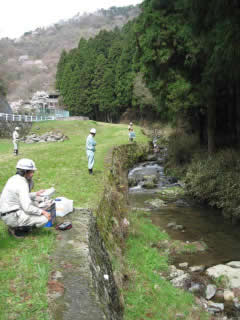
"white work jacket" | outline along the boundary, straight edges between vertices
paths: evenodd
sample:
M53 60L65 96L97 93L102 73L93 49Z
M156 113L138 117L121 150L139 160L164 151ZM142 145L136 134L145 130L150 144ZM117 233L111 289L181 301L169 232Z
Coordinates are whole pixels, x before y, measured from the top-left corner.
M23 210L26 214L33 215L42 215L42 210L32 204L32 200L34 200L36 196L36 193L29 193L29 185L27 179L17 174L9 178L1 194L0 199L0 213L4 213L16 210Z
M12 139L13 137L13 142L18 142L19 140L19 133L15 130L13 133Z
M96 142L91 134L89 134L86 140L86 148L87 152L89 150L95 152L96 148L95 149L96 143Z

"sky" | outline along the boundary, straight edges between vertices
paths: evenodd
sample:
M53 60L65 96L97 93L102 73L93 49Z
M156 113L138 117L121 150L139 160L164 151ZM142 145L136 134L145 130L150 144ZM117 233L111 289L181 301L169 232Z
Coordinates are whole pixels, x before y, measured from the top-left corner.
M80 0L6 0L1 3L0 20L0 38L7 37L12 39L20 37L25 32L34 30L39 27L44 27L56 23L60 20L65 19L69 19L78 13L93 12L102 8L107 9L113 6L119 7L124 6L140 4L143 0L86 0L88 1Z

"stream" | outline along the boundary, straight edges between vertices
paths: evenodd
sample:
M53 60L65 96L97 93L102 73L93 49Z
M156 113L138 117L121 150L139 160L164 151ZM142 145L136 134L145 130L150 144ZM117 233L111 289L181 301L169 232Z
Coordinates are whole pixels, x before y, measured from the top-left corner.
M178 240L185 243L192 243L197 244L198 249L196 252L176 254L172 258L172 264L178 269L180 263L188 263L188 268L196 266L203 266L199 273L200 277L206 274L204 272L207 268L221 264L225 265L231 261L240 261L240 237L239 226L232 225L230 221L224 219L221 215L220 211L199 205L184 196L181 184L174 178L165 176L164 172L163 159L159 157L156 161L149 161L138 164L130 170L128 175L129 185L129 200L131 208L150 212L149 217L154 225L158 226L167 232L173 240ZM221 315L221 319L230 319L239 315L238 297L234 295L230 308L223 297L222 302L225 307L223 312L222 307L218 310L217 301L212 298L212 302L217 304L213 308L208 306L209 299L204 300L203 305L210 313L216 316Z

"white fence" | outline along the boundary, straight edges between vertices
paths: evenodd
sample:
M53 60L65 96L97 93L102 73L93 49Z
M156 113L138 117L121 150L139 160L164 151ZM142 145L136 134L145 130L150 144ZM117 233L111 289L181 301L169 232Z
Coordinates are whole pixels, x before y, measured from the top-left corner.
M36 116L22 115L10 114L0 113L0 120L7 121L12 121L31 122L36 122L50 120L55 120L67 117L69 117L69 112L67 116L67 114L58 114L46 116Z

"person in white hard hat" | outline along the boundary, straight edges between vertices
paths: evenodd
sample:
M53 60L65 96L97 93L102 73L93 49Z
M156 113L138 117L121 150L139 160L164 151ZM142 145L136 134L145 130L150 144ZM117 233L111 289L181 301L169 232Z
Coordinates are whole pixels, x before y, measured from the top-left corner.
M15 237L21 237L28 231L29 231L34 227L38 228L43 226L51 219L51 215L46 211L35 206L32 201L36 200L36 196L40 196L44 189L34 193L30 193L32 184L32 177L37 169L33 160L29 159L20 159L16 166L17 171L15 175L9 178L0 196L0 215L3 222L9 227L8 229L9 233Z
M15 129L12 136L14 149L14 153L17 157L18 153L19 139L20 137L19 132L20 128L19 127L15 127Z
M133 123L131 121L128 126L128 131L132 131L130 130L133 129Z
M86 150L88 161L88 166L89 174L92 174L93 172L94 158L94 154L96 150L96 140L95 142L94 138L96 134L96 129L94 128L93 127L90 131L90 133L87 138L86 141Z

